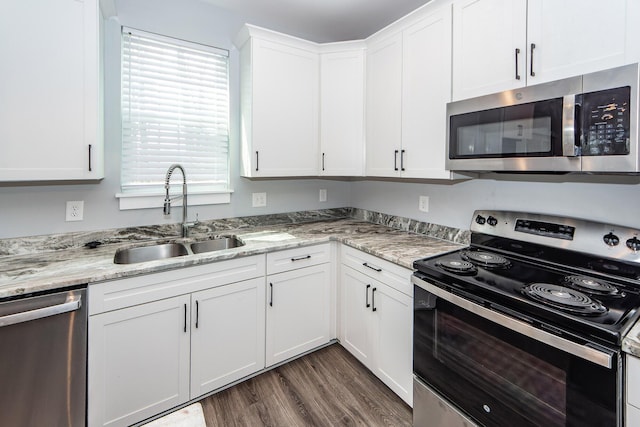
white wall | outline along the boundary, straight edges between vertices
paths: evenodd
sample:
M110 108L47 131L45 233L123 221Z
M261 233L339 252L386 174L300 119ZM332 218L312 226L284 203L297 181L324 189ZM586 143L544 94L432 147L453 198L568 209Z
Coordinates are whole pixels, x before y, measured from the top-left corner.
M189 207L189 219L194 219L197 211L200 220L348 206L350 202L350 183L332 180L302 179L253 181L240 177L238 121L239 113L239 72L238 53L232 45L232 40L244 22L242 18L202 2L185 0L128 0L117 2L118 20L110 19L105 22L105 178L100 183L67 185L0 186L0 238L122 227L137 225L180 222L182 209L173 209L171 217L164 217L161 208L140 210L120 211L114 194L119 193L120 143L120 25L212 45L230 50L231 102L231 184L234 191L230 204ZM65 222L65 205L68 200L84 200L84 220L80 222ZM251 208L251 192L267 192L267 208ZM328 202L318 202L318 193L321 188L328 190Z
M479 179L446 183L406 183L379 181L367 181L353 182L351 190L351 205L355 207L393 214L433 223L468 229L474 209L488 209L511 210L579 217L608 223L640 228L640 177L626 176L555 175L510 175L488 174ZM418 198L422 195L429 197L429 213L418 211Z

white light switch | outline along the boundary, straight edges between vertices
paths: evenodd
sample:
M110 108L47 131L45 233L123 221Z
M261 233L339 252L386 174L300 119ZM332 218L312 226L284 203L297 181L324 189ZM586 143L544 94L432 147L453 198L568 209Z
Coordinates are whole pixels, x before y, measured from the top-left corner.
M326 202L327 200L327 190L325 189L320 189L319 192L319 201L322 202Z

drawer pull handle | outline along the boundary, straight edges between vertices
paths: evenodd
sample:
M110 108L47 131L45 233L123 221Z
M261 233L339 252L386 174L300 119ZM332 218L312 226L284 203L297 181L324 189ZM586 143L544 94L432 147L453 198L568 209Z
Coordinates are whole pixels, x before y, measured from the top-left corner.
M369 296L368 298L369 293L368 291L371 286L372 285L368 284L367 283L365 291L366 297L366 308L369 308L371 304L369 302Z
M377 289L377 288L374 287L372 290L372 310L373 312L377 311L377 308L375 306L375 293Z
M293 262L301 260L310 259L311 257L311 255L306 255L306 256L294 258L291 258L292 263Z
M382 272L382 269L380 268L369 265L367 262L364 262L362 265L371 269L378 272Z
M199 303L197 299L196 302L196 317L195 324L196 330L199 326Z
M184 304L184 329L183 329L186 334L187 331L187 304Z
M273 284L271 283L269 283L270 289L270 300L269 304L272 308L273 304Z

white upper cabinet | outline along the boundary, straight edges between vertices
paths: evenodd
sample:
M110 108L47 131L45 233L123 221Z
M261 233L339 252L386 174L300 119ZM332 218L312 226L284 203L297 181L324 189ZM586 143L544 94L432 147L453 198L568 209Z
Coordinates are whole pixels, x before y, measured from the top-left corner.
M402 112L402 33L395 33L381 37L375 36L367 40L366 72L366 176L395 177L400 176L400 163Z
M454 3L453 22L453 99L457 100L555 80L614 67L638 61L640 49L637 42L640 36L636 23L640 14L640 6L634 0L612 0L604 4L597 0L459 0Z
M362 176L364 172L364 99L365 47L363 42L348 42L323 45L320 57L320 176Z
M638 38L634 40L627 37L627 29L631 26L637 26L637 22L629 22L631 14L627 14L627 4L635 0L611 0L604 3L598 0L528 0L528 32L527 43L528 55L527 84L534 84L619 66L627 63L630 44L639 42Z
M318 128L319 116L319 57L316 44L260 28L246 25L235 43L240 50L241 70L241 107L242 175L248 177L317 176L319 160Z
M100 50L99 37L99 12L97 0L26 1L20 0L4 0L0 17L0 121L0 181L32 181L100 179L104 177L102 130L99 75Z
M446 119L446 103L451 100L451 29L452 25L451 6L447 5L434 11L403 31L402 118L402 176L408 178L433 178L448 179L452 178L451 172L445 169Z
M366 163L366 176L436 179L450 179L455 177L445 167L446 119L446 103L451 100L451 36L452 26L451 3L429 5L367 40Z
M453 8L453 100L457 100L524 86L526 81L526 24L527 0L461 0L455 2Z

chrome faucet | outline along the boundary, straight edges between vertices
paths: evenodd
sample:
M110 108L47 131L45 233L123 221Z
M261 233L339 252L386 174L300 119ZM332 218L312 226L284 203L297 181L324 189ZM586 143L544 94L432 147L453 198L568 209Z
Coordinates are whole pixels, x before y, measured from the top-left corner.
M171 201L182 198L183 204L182 212L183 216L181 226L182 233L181 234L183 238L188 237L189 227L191 227L198 224L198 220L192 223L187 222L188 217L187 214L187 188L186 175L183 167L178 164L172 164L166 172L165 185L166 195L164 201L164 206L163 211L165 215L169 215L171 208ZM181 171L183 178L182 195L171 198L169 197L170 179L172 174L175 169L179 169Z

